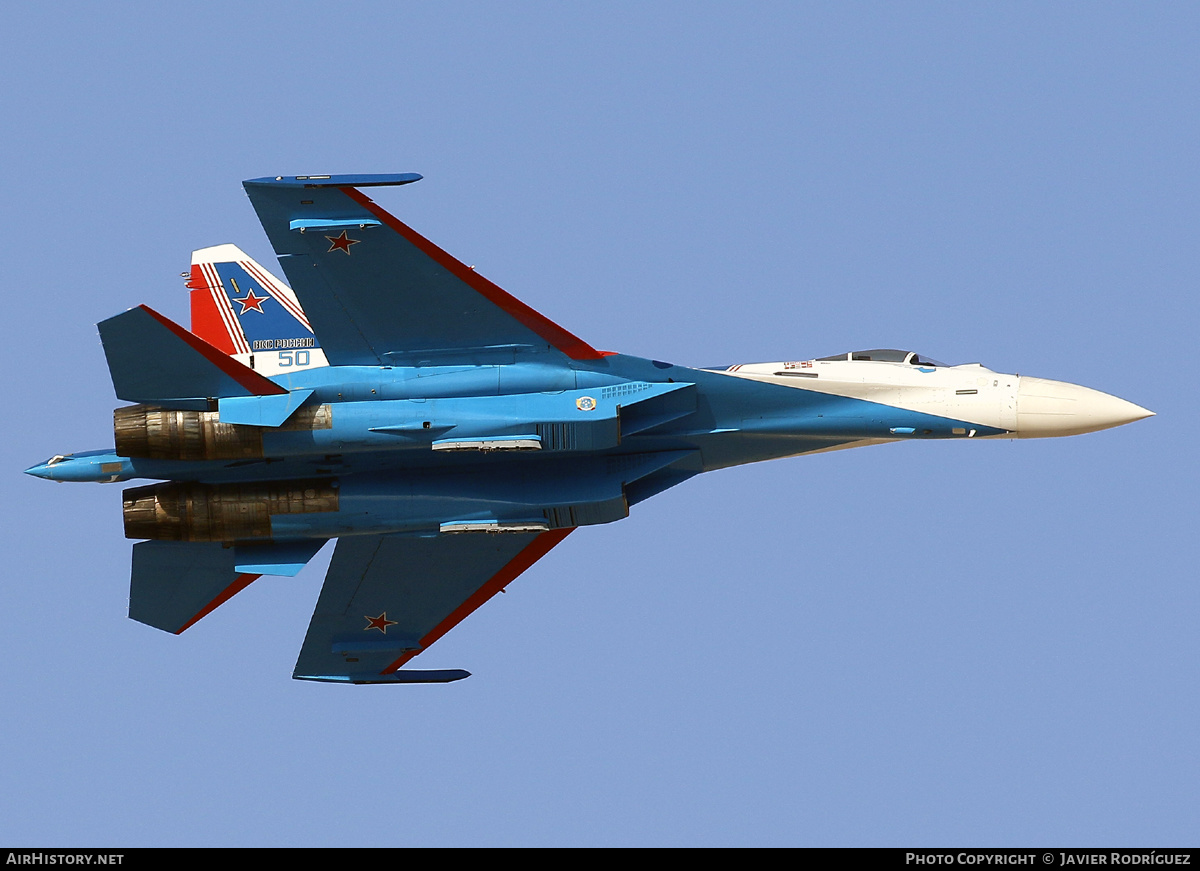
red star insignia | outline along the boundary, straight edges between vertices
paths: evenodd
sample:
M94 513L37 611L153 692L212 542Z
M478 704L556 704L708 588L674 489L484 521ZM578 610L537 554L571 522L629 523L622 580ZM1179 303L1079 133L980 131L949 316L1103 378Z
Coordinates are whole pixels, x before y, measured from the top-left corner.
M269 299L269 297L256 297L252 288L248 293L247 297L240 299L234 298L234 302L240 303L242 307L238 315L246 313L249 310L254 310L260 313L264 313L261 304Z
M350 246L354 244L358 244L361 240L350 239L347 234L345 230L337 237L329 236L324 237L332 244L326 253L330 253L336 250L340 250L349 255L350 253Z
M397 625L397 621L391 621L386 618L386 610L377 617L363 616L367 621L367 626L365 626L363 631L368 631L371 629L377 629L386 635L387 626L393 625Z

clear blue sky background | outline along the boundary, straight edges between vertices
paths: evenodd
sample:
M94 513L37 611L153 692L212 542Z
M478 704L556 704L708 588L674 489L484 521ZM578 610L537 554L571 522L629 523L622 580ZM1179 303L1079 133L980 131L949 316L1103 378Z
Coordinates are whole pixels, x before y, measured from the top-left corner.
M1187 3L281 3L35 4L8 11L0 38L2 123L4 442L0 843L35 845L1196 845L1200 821L1196 351L1200 112L1200 7ZM142 301L186 322L185 270L193 248L232 241L276 268L239 181L273 173L421 171L424 182L379 195L382 204L514 294L599 347L692 365L795 359L883 345L1096 387L1158 411L1157 418L1103 433L1048 441L896 444L717 472L655 498L618 524L581 530L421 658L428 667L467 667L475 676L452 686L355 688L289 680L329 554L294 579L265 578L178 639L126 619L129 545L122 537L119 486L49 484L19 471L55 453L111 446L112 391L94 323Z

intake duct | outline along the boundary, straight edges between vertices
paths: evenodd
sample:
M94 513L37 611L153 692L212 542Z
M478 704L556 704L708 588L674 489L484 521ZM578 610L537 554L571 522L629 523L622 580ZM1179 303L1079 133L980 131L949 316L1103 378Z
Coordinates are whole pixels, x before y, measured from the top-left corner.
M126 538L174 541L235 542L271 538L271 515L331 512L339 510L337 482L329 478L304 480L211 485L195 483L168 483L128 489L123 492L123 513Z

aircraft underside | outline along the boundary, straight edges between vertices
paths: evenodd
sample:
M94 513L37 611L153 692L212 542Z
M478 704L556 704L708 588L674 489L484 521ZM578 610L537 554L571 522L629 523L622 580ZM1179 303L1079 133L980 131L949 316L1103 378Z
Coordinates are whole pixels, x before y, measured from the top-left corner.
M330 538L338 542L294 675L299 679L355 683L446 682L468 676L466 671L411 671L405 665L565 538L572 529L624 519L633 506L702 472L759 461L902 440L1046 437L1095 431L1151 415L1132 403L1076 385L993 372L977 364L947 366L909 352L879 349L830 357L704 370L598 351L489 282L374 204L359 188L412 183L412 175L263 178L244 183L290 282L284 283L230 244L201 249L193 255L191 331L142 305L98 325L117 396L134 404L114 411L114 448L55 457L26 471L56 481L150 481L123 492L125 533L134 540L129 616L159 629L181 633L263 574L295 575Z

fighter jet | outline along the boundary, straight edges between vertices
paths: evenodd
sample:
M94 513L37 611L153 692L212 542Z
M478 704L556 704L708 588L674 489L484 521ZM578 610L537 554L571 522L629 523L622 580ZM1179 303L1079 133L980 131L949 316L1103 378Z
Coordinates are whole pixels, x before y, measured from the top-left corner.
M55 457L26 471L53 481L157 481L123 491L124 534L134 540L129 617L172 634L184 631L263 574L295 576L329 539L338 540L293 676L297 679L361 684L447 682L469 676L465 670L418 670L405 666L579 527L622 520L639 503L702 472L753 462L904 440L1054 437L1097 431L1149 417L1152 412L1116 397L1074 384L995 372L977 363L947 365L906 349L871 349L809 359L699 369L598 350L513 297L379 207L362 189L416 182L420 174L263 177L243 183L286 276L286 284L230 244L196 251L190 273L192 319L190 332L143 304L98 324L116 395L131 404L114 411L115 448Z

